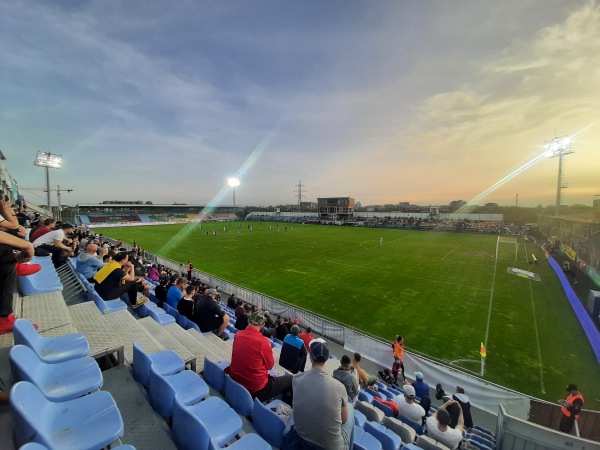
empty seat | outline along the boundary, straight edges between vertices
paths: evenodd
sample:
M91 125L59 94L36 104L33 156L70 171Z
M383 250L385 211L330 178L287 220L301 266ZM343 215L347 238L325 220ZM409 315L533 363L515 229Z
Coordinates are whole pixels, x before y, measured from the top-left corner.
M354 412L355 425L359 426L359 427L363 428L367 420L365 415L361 412L355 409Z
M23 381L17 383L12 387L10 395L10 404L13 420L13 430L17 446L33 441L44 445L52 449L65 449L94 450L105 447L120 438L124 432L123 422L115 401L108 392L97 392L77 399L59 403L55 403L47 400L38 388L31 383Z
M423 435L417 437L416 444L424 450L438 450L449 449L445 445L436 442L435 439Z
M379 409L374 407L372 404L360 401L357 401L354 408L364 414L367 420L372 422L381 423L385 416L383 412Z
M225 391L225 375L224 370L230 363L230 361L222 361L218 363L213 362L205 356L204 361L204 370L202 374L204 379L212 388L221 393Z
M134 342L133 347L133 375L136 380L145 387L149 386L151 367L158 373L165 375L171 375L185 369L185 363L173 350L166 350L152 354L145 353L138 342Z
M30 348L23 345L16 345L11 348L9 355L14 381L27 381L35 384L49 401L60 402L74 399L100 388L103 384L103 379L99 366L92 357L84 357L53 364L45 363L39 359L35 353Z
M204 401L191 406L184 405L177 396L174 403L172 432L173 438L179 450L190 450L207 449L212 438L214 447L221 448L242 430L242 420L226 402L217 397L210 397Z
M166 314L162 308L157 307L155 308L148 308L148 316L158 323L164 326L165 325L176 322L173 316Z
M424 431L422 425L411 421L402 415L398 415L397 418L405 424L414 429L415 431L418 435L422 435Z
M228 375L226 375L225 384L225 400L237 413L245 417L249 417L252 415L254 407L254 402L250 393L245 387L235 381Z
M467 441L471 446L472 447L481 450L493 450L494 447L490 447L480 442L476 441L471 438L470 437Z
M382 424L395 433L400 436L402 442L406 444L411 443L415 441L417 435L415 430L399 420L395 418L386 417L383 421Z
M381 424L371 422L367 422L365 425L364 430L374 436L382 445L383 450L399 450L402 444L401 438L396 434Z
M226 449L239 450L272 450L272 447L266 442L258 435L253 433L248 433L250 434L245 434L242 438L229 445L227 445ZM209 450L218 450L223 447L218 446L214 439L210 438Z
M479 435L473 433L469 436L472 441L479 443L486 446L490 448L494 448L495 444L495 443L491 441L491 439L486 438Z
M47 363L56 363L82 357L88 355L90 350L88 342L84 334L78 333L54 337L42 337L31 323L25 319L17 319L14 323L13 333L15 345L25 345L30 348L35 352L39 359Z
M194 372L187 369L171 375L161 375L152 364L149 382L149 396L151 405L157 413L166 418L171 418L176 395L187 406L197 403L208 396L209 391L208 385Z
M380 442L373 436L359 427L355 425L354 434L354 450L381 450L382 446Z
M262 438L266 440L272 447L280 448L282 443L283 433L286 427L286 423L273 411L268 407L262 404L257 398L254 399L253 422L254 428Z
M369 403L373 403L373 396L367 392L366 392L362 389L361 389L358 396L358 400L363 401Z
M100 295L94 290L90 290L88 293L88 299L94 302L98 309L104 314L108 314L113 312L127 309L127 304L119 299L110 300L106 300L102 299Z

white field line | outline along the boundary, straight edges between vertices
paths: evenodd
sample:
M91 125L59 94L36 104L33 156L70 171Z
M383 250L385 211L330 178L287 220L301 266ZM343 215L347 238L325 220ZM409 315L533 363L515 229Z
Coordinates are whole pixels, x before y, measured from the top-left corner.
M406 274L407 273L389 271L373 268L371 268L338 262L333 261L335 260L330 260L329 263L341 265L349 267L357 268L363 270L367 270L380 272L388 274L395 274L400 276L418 279L433 283L440 283L460 287L473 289L477 290L481 290L487 292L490 290L471 286L453 283L444 281L428 279L429 278L419 277L415 276Z
M490 293L490 297L488 313L488 317L487 321L485 337L484 341L484 345L487 350L488 346L488 341L492 310L495 282L497 267L497 263L498 259L495 260L495 261L493 277L492 282L492 287Z
M543 371L543 364L541 352L540 340L538 330L537 321L537 317L535 309L533 294L531 284L533 283L529 279L530 296L532 309L533 313L534 323L534 327L536 339L538 354L539 364L540 368L540 372L541 392L546 393L544 384Z
M441 259L442 261L461 245L463 244L458 244L443 257Z

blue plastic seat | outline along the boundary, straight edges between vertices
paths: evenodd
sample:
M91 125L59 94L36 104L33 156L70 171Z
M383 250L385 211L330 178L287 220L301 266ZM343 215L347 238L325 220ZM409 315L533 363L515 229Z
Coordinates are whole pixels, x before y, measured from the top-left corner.
M198 325L194 322L190 320L188 320L188 328L185 329L195 329L197 332L202 333Z
M189 324L189 319L185 316L181 314L180 313L176 319L176 323L182 328L186 330L192 327Z
M21 292L23 296L27 296L52 292L61 291L63 290L63 286L53 266L49 267L43 265L40 271L34 274L22 277L18 277Z
M373 396L369 393L362 389L359 391L358 400L363 401L369 403L373 403Z
M204 401L191 406L187 406L181 402L178 396L176 396L173 411L172 436L179 450L196 450L209 448L209 440L213 440L213 446L219 448L223 446L239 433L242 428L242 420L226 402L217 397L210 397Z
M486 438L490 440L495 442L495 434L491 431L483 427L476 425L475 425L472 430L474 433Z
M205 381L214 389L219 392L225 392L225 380L226 376L224 370L230 363L230 361L222 361L218 363L213 362L205 356L204 361L204 369L202 375Z
M18 450L50 450L45 446L35 442L30 442L20 447L20 449Z
M51 449L64 449L95 450L105 447L123 436L124 428L121 416L114 400L108 392L97 392L77 399L59 403L48 401L36 386L28 382L23 381L17 383L12 387L10 395L10 404L13 420L13 430L17 446L33 441L44 445Z
M374 390L369 387L367 387L366 389L365 387L365 392L369 394L374 397L378 397L382 399L383 400L387 400L387 397L377 391Z
M378 389L386 389L388 386L382 382L378 380L374 383L376 387L377 386Z
M92 357L84 357L53 364L45 363L39 359L35 353L30 348L23 345L15 345L10 349L9 356L14 381L27 381L35 384L49 401L60 402L74 399L100 388L103 384L103 379L99 366Z
M488 447L493 448L494 447L494 443L491 439L483 437L483 436L472 433L469 438L476 442L484 445Z
M479 450L493 450L494 447L491 447L473 439L472 438L472 437L467 440L467 441L471 446Z
M97 307L103 314L107 314L118 311L127 309L127 304L120 299L108 300L103 300L100 296L95 290L90 290L92 291L88 291L88 298L95 303Z
M373 406L377 407L383 411L386 417L395 417L395 415L392 409L388 406L378 401L373 401Z
M418 435L422 435L424 432L422 425L411 421L402 415L400 413L397 417L398 419L415 430L415 431Z
M395 433L379 423L367 422L365 425L364 430L375 437L382 445L383 450L399 450L402 444L401 438Z
M152 367L158 373L165 375L172 375L185 369L185 363L173 350L166 350L152 354L145 353L138 342L134 342L133 347L133 375L136 380L145 387L149 386L150 373Z
M286 427L286 423L273 411L268 407L262 404L257 398L254 399L253 422L254 428L262 438L266 440L272 447L280 448L282 443L283 433Z
M386 417L382 423L385 427L392 431L399 436L403 443L411 443L415 441L417 435L415 430L409 426L405 424L396 418Z
M165 325L176 322L173 316L166 314L162 308L157 307L155 308L148 308L148 316L161 325Z
M226 375L225 386L225 401L239 414L245 417L249 417L253 415L254 404L252 397L248 390L243 386L235 381L228 375Z
M186 370L170 375L162 375L155 370L153 365L151 369L149 384L149 396L151 405L157 413L166 418L172 417L175 396L178 396L181 402L188 406L195 404L208 396L209 392L208 385L194 371Z
M356 408L354 411L354 417L355 423L358 427L363 428L365 423L367 422L366 416L360 411L359 412Z
M373 436L367 432L362 429L361 427L355 426L354 431L354 445L353 449L358 450L381 450L382 446L380 442Z
M52 364L82 357L88 355L90 350L88 342L84 334L78 333L54 337L42 337L31 323L25 319L17 319L14 323L13 331L14 345L24 345L32 349L43 362Z
M250 434L245 434L242 438L227 446L226 449L239 450L272 450L272 447L266 442L258 435L253 433L248 433ZM209 450L219 450L223 447L219 447L215 440L211 438L209 445Z

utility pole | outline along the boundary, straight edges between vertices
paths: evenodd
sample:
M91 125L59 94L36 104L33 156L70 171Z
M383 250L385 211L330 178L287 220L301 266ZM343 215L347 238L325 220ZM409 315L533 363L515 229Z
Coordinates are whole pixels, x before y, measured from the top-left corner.
M73 189L62 189L61 191L60 185L57 185L57 189L56 190L57 194L58 208L56 216L57 216L58 220L62 220L62 215L61 196L61 192L65 192L69 193L73 191Z
M297 185L295 187L297 188L293 191L298 193L296 195L296 196L298 199L298 204L299 212L301 212L302 194L304 192L306 192L306 190L302 189L306 186L304 184L303 186L300 180L299 180Z

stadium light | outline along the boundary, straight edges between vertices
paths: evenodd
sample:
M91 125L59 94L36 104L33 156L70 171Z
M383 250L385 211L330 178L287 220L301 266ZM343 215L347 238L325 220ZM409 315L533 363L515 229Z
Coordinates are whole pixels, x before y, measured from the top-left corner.
M50 197L50 184L49 169L51 168L60 169L62 162L62 156L54 154L48 152L44 152L38 151L34 163L35 166L44 167L46 171L47 199L48 210L52 212Z
M548 158L559 157L559 162L557 188L555 215L559 215L562 196L562 190L568 186L564 182L563 160L565 156L575 152L570 145L571 141L567 135L563 136L558 137L548 140L546 140L544 145L545 155Z
M238 178L232 177L228 179L228 185L232 188L233 196L233 206L235 207L236 202L235 201L235 188L240 185L240 182Z

